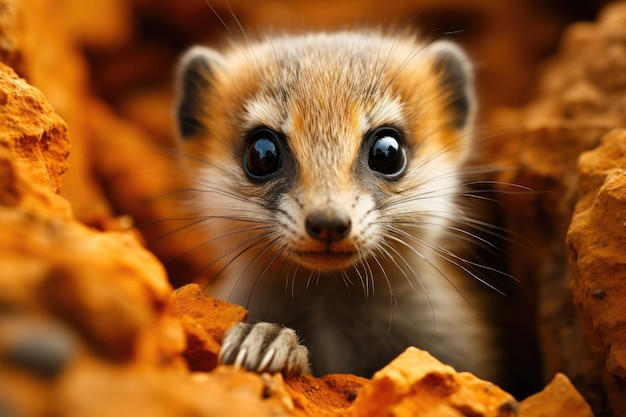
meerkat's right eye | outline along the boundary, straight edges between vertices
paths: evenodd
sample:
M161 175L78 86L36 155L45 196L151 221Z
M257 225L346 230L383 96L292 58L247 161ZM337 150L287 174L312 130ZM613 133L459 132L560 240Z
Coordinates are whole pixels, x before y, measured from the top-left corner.
M248 143L244 158L244 168L247 175L253 179L258 180L266 179L276 172L281 167L281 156L278 144L279 140L277 133L267 128L262 128L251 133L248 137L247 143Z

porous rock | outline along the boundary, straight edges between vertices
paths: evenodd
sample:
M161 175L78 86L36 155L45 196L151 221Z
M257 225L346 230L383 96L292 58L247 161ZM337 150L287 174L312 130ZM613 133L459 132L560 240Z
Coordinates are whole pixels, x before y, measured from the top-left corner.
M564 372L580 390L599 416L622 416L625 402L610 393L623 383L606 377L598 363L605 363L609 350L597 350L597 342L589 339L589 324L581 323L578 312L586 311L581 320L597 322L589 317L588 304L582 309L580 294L573 299L570 283L572 279L568 265L568 247L565 242L577 201L586 196L589 180L579 171L578 158L584 152L596 148L605 134L616 127L626 127L626 85L624 76L626 66L626 2L617 2L608 5L600 14L596 22L584 22L573 24L566 30L557 53L543 68L535 100L522 110L500 110L492 115L494 129L502 133L496 139L497 146L494 152L505 167L499 176L503 193L497 198L502 204L502 215L512 243L507 246L510 271L521 283L516 313L536 311L536 316L527 322L531 329L519 338L524 351L528 351L527 334L533 334L537 324L541 357L544 379L549 380L558 372ZM600 224L612 229L597 228L598 235L608 235L618 230L616 225ZM618 352L625 347L622 338L615 338L612 352ZM530 192L511 192L510 186L504 184L527 186ZM573 288L588 288L581 283L588 278L581 277ZM576 265L569 250L569 265ZM616 311L608 309L604 314L614 315ZM616 163L614 157L606 163Z
M54 112L39 90L33 88L6 66L0 63L0 88L7 96L0 110L0 145L2 173L0 180L0 205L1 252L0 300L23 307L27 305L42 303L65 316L93 340L95 345L113 355L132 356L142 329L149 324L154 324L165 304L171 288L160 265L153 256L143 250L132 232L118 233L96 233L74 220L68 202L60 196L61 174L66 170L69 147L66 125ZM121 292L128 297L118 297Z
M517 415L517 403L513 397L491 383L483 381L468 373L457 373L449 366L442 364L426 352L415 348L408 348L403 354L373 376L372 381L362 389L354 404L347 414L351 416L377 416L381 415L404 416L428 416L432 415L451 416L467 416L486 417L513 416Z
M4 206L14 206L20 204L24 198L34 198L52 205L67 205L54 198L48 198L47 190L51 189L57 193L61 190L61 174L67 170L67 158L69 150L69 143L67 137L67 127L64 121L59 118L44 98L40 91L32 87L17 76L13 70L5 65L0 64L0 116L3 122L0 138L2 153L1 172L3 199L1 201ZM35 192L30 195L21 191L20 187L31 187Z
M205 295L197 284L189 284L176 290L172 297L173 315L181 320L185 331L187 342L185 357L192 371L210 371L218 365L217 359L223 335L226 330L246 318L247 312L243 307L225 302Z
M626 130L619 129L607 133L598 148L582 154L579 161L580 183L580 196L568 234L569 263L572 271L571 286L575 305L579 314L587 342L592 350L599 374L599 380L614 415L624 415L626 411L626 318L626 257L624 250L626 246L626 152Z
M103 232L88 228L74 218L66 200L59 196L60 173L64 171L69 150L65 123L55 114L41 93L21 79L9 68L0 63L0 84L5 95L0 114L0 148L3 171L0 177L0 367L0 409L2 415L61 416L138 415L291 415L284 398L264 399L265 382L257 376L228 369L207 374L189 374L182 355L185 345L183 326L173 315L170 300L172 290L161 264L140 243L133 231Z
M556 374L553 380L540 392L529 397L520 403L519 412L520 417L551 417L555 416L578 417L593 417L593 412L589 406L580 394L573 386L567 377L562 374Z

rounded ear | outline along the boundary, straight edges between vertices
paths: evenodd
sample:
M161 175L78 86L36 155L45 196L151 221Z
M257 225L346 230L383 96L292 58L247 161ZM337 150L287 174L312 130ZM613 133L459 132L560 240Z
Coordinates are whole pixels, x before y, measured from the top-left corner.
M205 98L210 94L216 79L215 74L222 66L222 58L220 54L211 49L199 46L195 46L186 52L179 61L177 72L178 102L176 112L176 117L179 133L182 139L188 139L202 132L203 128L202 117L206 107Z
M434 58L434 68L441 80L442 84L448 95L449 105L451 110L453 127L461 130L473 126L477 105L474 88L474 77L473 68L468 57L460 47L448 41L437 41L429 46L429 51Z

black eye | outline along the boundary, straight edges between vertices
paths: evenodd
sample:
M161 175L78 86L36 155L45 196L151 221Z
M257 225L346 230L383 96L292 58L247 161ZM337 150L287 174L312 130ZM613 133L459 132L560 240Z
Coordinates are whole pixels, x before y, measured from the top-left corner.
M398 132L393 129L387 128L383 128L377 130L372 133L371 147L369 151L369 164L370 168L386 176L396 176L402 173L406 166L406 160L404 148L400 141L400 136Z
M261 129L254 132L250 135L244 159L244 165L246 174L255 179L264 179L268 177L279 169L281 164L281 159L279 149L277 144L279 140L277 133L267 129Z

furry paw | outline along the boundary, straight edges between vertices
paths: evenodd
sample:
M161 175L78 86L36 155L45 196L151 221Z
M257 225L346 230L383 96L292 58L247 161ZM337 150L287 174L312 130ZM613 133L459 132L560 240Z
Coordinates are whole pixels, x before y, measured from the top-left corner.
M298 337L294 330L271 323L263 322L252 325L245 323L239 323L226 331L218 359L221 364L231 364L237 367L256 372L282 372L286 375L301 374L308 372L308 349L299 343Z

